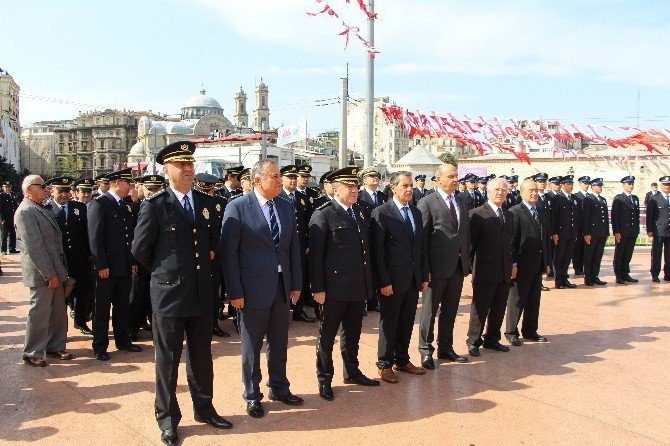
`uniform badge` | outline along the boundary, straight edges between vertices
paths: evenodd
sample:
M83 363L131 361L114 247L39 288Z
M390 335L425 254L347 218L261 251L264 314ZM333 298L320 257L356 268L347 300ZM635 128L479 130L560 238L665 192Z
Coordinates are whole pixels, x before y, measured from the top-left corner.
M76 216L79 216L80 214L80 212L78 208L75 208L73 211Z
M127 205L127 209L129 213L132 213L132 209L130 205Z
M362 212L363 211L359 212L359 214L362 220L364 220L364 216Z
M309 197L310 203L313 203L314 199L313 201L313 197Z
M301 199L301 205L304 206L305 206L305 202L304 199Z
M219 212L221 211L221 206L218 202L215 207L218 213Z
M209 218L209 212L207 208L204 208L202 212L202 213L204 217L204 218L208 220Z

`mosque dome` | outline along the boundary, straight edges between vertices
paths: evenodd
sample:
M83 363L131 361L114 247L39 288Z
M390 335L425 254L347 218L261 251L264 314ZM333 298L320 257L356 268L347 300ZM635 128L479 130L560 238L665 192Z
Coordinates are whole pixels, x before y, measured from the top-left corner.
M182 108L182 119L197 119L203 116L212 114L219 115L223 115L223 110L218 101L211 97L206 95L204 87L200 92L200 94L188 99Z

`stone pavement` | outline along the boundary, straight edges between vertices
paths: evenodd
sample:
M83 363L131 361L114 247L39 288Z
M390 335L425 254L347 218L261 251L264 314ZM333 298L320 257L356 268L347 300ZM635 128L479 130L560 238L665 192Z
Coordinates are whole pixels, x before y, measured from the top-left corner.
M505 354L482 349L482 356L467 364L443 363L423 376L400 375L401 383L372 389L343 384L340 378L334 381L335 402L319 399L315 374L316 325L293 323L290 334L288 374L293 392L306 398L306 405L293 409L280 403L264 401L268 415L260 420L248 418L243 402L238 337L213 342L215 381L214 403L219 413L234 423L234 429L222 432L194 421L182 363L178 390L183 416L179 431L183 445L235 444L364 445L372 444L471 445L670 445L667 423L670 407L670 282L651 283L648 250L637 248L632 275L642 280L636 285L615 285L611 273L612 250L606 251L601 278L610 283L605 287L584 287L582 279L571 279L580 286L574 290L554 290L542 294L540 332L549 338L549 344L525 344ZM42 445L160 445L160 434L153 416L153 348L147 332L142 334L143 353L110 352L112 361L100 362L92 359L90 338L70 329L68 348L77 358L72 361L49 360L48 368L31 368L20 363L28 299L20 280L19 255L1 257L5 276L0 277L0 445L32 442ZM378 328L377 313L365 317L360 356L363 372L374 377ZM455 333L457 353L466 353L465 338L472 291L467 279ZM410 351L415 364L419 363L416 326ZM234 334L232 323L226 320L221 327ZM335 356L336 374L341 373L341 358Z

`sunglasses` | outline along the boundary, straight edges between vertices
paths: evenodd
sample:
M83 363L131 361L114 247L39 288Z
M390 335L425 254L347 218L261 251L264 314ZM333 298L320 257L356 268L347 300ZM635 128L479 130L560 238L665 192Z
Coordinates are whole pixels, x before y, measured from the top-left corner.
M32 183L34 184L30 184L30 186L37 186L44 190L46 187L47 186L43 183Z

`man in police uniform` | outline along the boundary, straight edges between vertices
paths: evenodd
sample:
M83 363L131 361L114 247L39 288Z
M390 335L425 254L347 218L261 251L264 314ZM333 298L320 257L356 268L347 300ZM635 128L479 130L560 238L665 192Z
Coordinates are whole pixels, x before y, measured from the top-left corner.
M358 204L362 206L370 212L375 208L388 200L388 196L383 192L378 190L380 182L380 176L378 171L374 167L370 167L361 171L359 176L364 186L360 191L358 195Z
M359 368L358 354L363 314L366 302L372 294L373 286L372 277L368 216L357 203L358 189L357 167L348 167L334 171L328 178L334 183L335 199L315 210L309 225L310 254L309 258L312 290L315 301L323 306L317 349L317 373L320 397L330 401L335 397L331 385L334 373L332 353L335 338L341 324L340 348L344 366L344 379L346 383L353 383L365 386L378 386L380 382L366 377Z
M238 174L244 169L244 166L234 166L236 167L231 167L226 170L226 179L223 187L217 193L222 196L228 200L233 196L242 193L239 182L237 178Z
M416 182L416 186L413 190L413 198L412 203L415 207L421 198L426 196L429 192L425 187L426 175L422 174L423 175L418 175L413 178Z
M308 186L310 178L311 178L312 166L304 164L297 166L298 172L297 190L302 193L308 198L310 206L310 213L313 205L314 198L315 199L319 196L318 192Z
M92 199L92 191L94 184L93 180L86 178L82 178L74 182L74 186L76 190L75 199L79 202L85 204L87 208L88 208Z
M588 190L590 185L591 178L588 176L581 176L578 180L578 182L580 189L577 193L573 194L573 198L577 201L577 205L575 209L577 218L577 235L575 247L573 255L573 264L575 275L583 275L584 273L583 261L585 253L585 244L583 223L584 222L582 214L584 200L589 194Z
M324 204L332 200L334 195L334 191L333 186L328 177L335 171L330 170L321 176L319 181L322 190L322 194L314 200L313 208L315 209Z
M100 174L94 178L94 180L97 186L97 193L94 195L98 196L107 193L110 187L110 181L109 174Z
M309 198L303 193L297 190L298 176L298 166L294 165L287 165L280 169L283 186L279 196L293 203L296 220L296 228L299 236L301 259L302 282L301 297L292 305L293 313L293 320L311 323L316 322L316 319L308 315L304 309L304 304L310 291L307 260L309 235L308 232L308 225L310 214Z
M505 209L509 209L517 204L521 204L521 198L519 190L517 189L518 179L518 175L511 175L507 177L509 185L510 189L509 188L508 194L506 198L506 205Z
M639 281L630 276L630 263L633 253L636 239L639 234L640 212L640 205L638 197L632 194L635 180L635 176L627 176L621 179L623 193L616 195L613 200L611 212L612 228L615 238L615 248L613 265L617 284L635 283Z
M660 282L659 275L661 268L661 259L664 259L663 269L665 281L670 281L670 176L665 176L658 179L662 186L660 192L650 196L647 203L646 212L646 217L647 235L653 238L652 244L651 267L652 282Z
M568 270L574 251L578 225L576 209L577 203L572 194L572 191L574 179L572 175L568 175L561 178L560 182L563 190L555 194L552 204L551 231L554 248L554 270L555 286L557 289L572 288L577 287L568 280Z
M74 181L68 177L59 177L51 180L53 202L51 204L51 209L61 231L63 247L66 258L66 264L68 275L76 280L75 286L70 297L70 305L74 319L74 328L88 335L93 334L87 324L91 309L90 292L91 283L90 264L91 253L89 245L87 221L87 209L85 204L71 200L71 188Z
M160 193L153 195L142 204L132 249L133 255L151 274L151 297L153 312L153 334L155 349L156 385L155 414L161 432L161 440L168 445L176 445L178 441L177 429L181 416L176 394L178 368L185 338L188 351L186 370L196 421L221 429L230 429L232 424L217 414L213 404L213 368L211 352L212 326L212 265L219 252L217 244L219 223L214 221L216 213L214 198L192 188L195 173L193 154L196 144L180 140L162 149L155 159L161 164L169 180L169 187Z
M2 193L0 193L0 214L2 247L1 252L7 254L19 253L16 249L16 232L14 222L14 216L21 201L17 195L11 191L12 187L10 182L6 181L2 183Z
M212 263L212 276L213 294L212 317L213 335L219 337L230 337L229 333L221 329L218 324L219 315L223 313L225 290L225 282L223 278L220 256L217 256ZM218 179L213 175L205 173L200 173L195 176L195 183L198 189L202 192L212 196L215 201L215 210L213 222L217 226L216 231L219 236L219 240L217 240L217 247L220 241L221 226L223 219L223 215L228 201L220 195L215 195L215 186Z
M112 318L115 343L118 349L130 352L140 352L142 348L133 344L129 336L128 318L129 314L129 300L132 282L131 278L138 270L131 253L131 245L133 238L133 226L134 222L130 205L123 201L132 186L131 168L111 172L107 177L110 183L109 190L95 199L88 210L88 234L93 263L96 273L96 287L93 323L93 348L96 359L103 361L110 360L107 351L109 342L108 335L110 310L112 306Z
M545 203L546 217L547 215L548 222L550 229L553 227L552 220L552 208L556 195L561 189L561 181L562 177L558 176L548 178L549 190L544 195L540 197ZM552 240L549 244L549 271L547 275L548 278L554 278L554 263L555 245Z
M590 185L593 193L586 194L583 200L582 215L583 222L582 226L583 230L583 238L585 246L583 265L584 267L584 281L586 286L601 285L607 284L599 278L600 268L606 241L609 235L609 218L607 201L601 195L604 182L602 178L595 178L590 180Z

